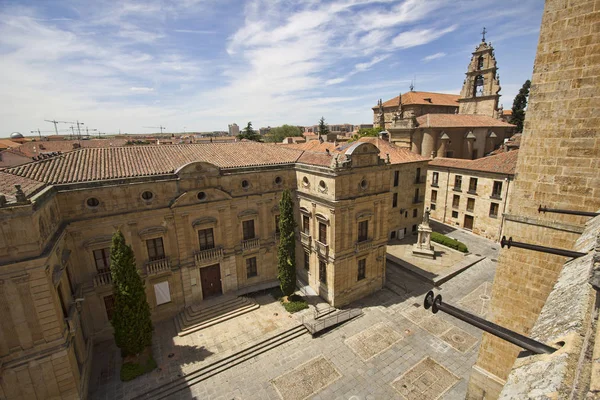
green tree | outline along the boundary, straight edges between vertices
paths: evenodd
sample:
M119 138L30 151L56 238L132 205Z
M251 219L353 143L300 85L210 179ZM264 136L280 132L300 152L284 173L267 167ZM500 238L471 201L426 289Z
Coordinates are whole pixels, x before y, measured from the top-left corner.
M302 137L302 130L296 126L288 125L286 124L281 126L273 128L270 131L266 136L266 142L282 142L285 138L290 137Z
M286 189L283 191L279 206L280 213L279 224L280 239L278 249L278 278L280 282L280 287L284 297L292 295L296 287L296 274L295 251L295 230L296 225L293 213L293 205L290 191Z
M237 137L238 141L239 140L245 139L258 142L262 141L260 134L253 130L251 121L250 123L249 121L247 125L243 130Z
M531 84L530 80L527 80L519 91L514 100L512 108L512 114L511 118L509 122L517 126L516 130L518 133L523 131L523 125L525 117L525 110L527 105L530 88Z
M358 140L363 137L378 137L380 132L384 129L379 127L375 127L373 128L362 128L356 133L358 134L354 134L349 142L353 142Z
M321 135L326 135L329 133L329 129L327 125L325 123L324 117L322 117L319 122L319 132L317 132Z
M139 354L152 343L152 324L150 316L150 309L146 297L144 284L136 268L135 256L130 246L125 243L125 239L121 231L117 230L113 236L110 254L110 267L113 284L113 290L115 302L111 322L114 328L115 341L124 356Z

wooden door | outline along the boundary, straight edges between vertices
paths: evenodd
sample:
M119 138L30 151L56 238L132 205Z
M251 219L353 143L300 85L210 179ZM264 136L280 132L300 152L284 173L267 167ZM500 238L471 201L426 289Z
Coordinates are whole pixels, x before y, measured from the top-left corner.
M222 294L221 277L220 272L220 268L219 263L211 266L205 267L200 269L201 280L202 284L203 298L205 299L209 297L218 295Z
M465 215L464 222L464 228L472 230L473 228L473 223L474 219L473 216L467 215Z

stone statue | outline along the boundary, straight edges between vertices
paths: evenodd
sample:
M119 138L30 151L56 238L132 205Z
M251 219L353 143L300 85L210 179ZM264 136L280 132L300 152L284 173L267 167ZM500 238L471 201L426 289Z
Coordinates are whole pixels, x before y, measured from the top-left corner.
M423 223L428 225L429 223L430 216L430 212L429 208L426 208L424 213L423 216Z

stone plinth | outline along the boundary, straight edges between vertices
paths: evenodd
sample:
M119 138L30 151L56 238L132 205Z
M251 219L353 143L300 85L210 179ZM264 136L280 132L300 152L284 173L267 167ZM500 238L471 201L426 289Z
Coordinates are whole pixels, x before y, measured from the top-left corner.
M435 259L435 254L434 249L430 242L430 238L432 230L427 223L421 223L418 228L418 242L413 245L413 249L412 251L414 256Z

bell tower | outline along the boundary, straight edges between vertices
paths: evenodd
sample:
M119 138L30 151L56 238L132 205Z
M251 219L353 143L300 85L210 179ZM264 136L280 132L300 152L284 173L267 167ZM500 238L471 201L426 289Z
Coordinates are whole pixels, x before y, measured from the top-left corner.
M482 35L482 41L473 52L459 100L459 114L467 114L484 115L496 118L498 117L498 107L500 86L493 46L485 41L486 28L483 28Z

